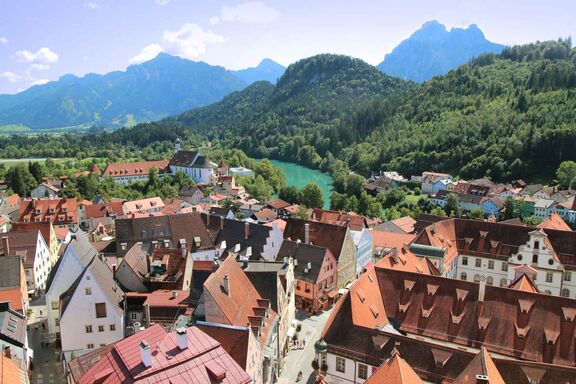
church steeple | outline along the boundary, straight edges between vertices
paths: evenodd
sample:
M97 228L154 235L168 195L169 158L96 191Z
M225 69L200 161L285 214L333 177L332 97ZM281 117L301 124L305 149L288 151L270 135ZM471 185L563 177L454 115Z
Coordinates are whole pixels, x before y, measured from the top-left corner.
M181 139L177 138L174 145L175 153L178 153L181 149L181 145L180 140Z

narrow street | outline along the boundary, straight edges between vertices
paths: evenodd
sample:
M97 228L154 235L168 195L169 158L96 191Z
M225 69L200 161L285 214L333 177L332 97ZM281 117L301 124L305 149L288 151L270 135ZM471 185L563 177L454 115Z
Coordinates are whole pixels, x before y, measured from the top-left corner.
M311 364L315 357L314 343L319 339L326 323L330 315L331 309L317 316L310 316L302 312L296 312L296 319L301 323L302 327L299 333L299 340L305 340L305 347L302 349L294 349L289 352L286 359L284 369L280 377L282 379L288 379L288 383L296 383L298 372L302 371L302 379L299 383L311 384L314 383L315 377Z

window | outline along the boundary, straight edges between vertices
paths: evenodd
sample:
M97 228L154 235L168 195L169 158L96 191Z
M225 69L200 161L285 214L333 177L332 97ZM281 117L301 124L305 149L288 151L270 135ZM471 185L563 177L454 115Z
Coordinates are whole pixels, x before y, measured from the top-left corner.
M564 281L571 281L571 271L566 271L564 274Z
M98 318L104 318L107 316L106 313L106 304L104 303L97 303L95 304L96 316Z
M104 332L104 327L103 325L99 325L98 327L98 331L100 332Z
M131 320L136 320L137 318L137 314L133 312L130 314Z
M537 264L538 262L538 256L537 254L533 254L533 256L532 263Z
M88 333L92 333L92 326L90 325L86 325L85 328L85 332Z
M494 269L494 262L493 260L489 260L488 263L488 269Z
M467 276L466 272L462 272L461 275L461 280L467 280Z
M100 344L100 347L102 347L106 346L106 344Z
M535 241L534 244L534 249L537 250L539 249L539 241Z
M508 264L507 262L503 262L501 268L501 270L505 272L508 271Z
M481 267L481 260L480 258L476 258L475 262L475 266L479 268Z
M336 370L339 372L344 373L345 371L345 359L340 357L336 357Z
M468 265L468 257L464 256L462 259L462 265Z
M488 276L487 279L487 284L489 285L493 285L493 278L492 276Z
M554 261L551 257L548 261L548 263L551 267L554 263Z
M358 378L363 379L367 379L368 377L368 369L367 365L359 363L358 368Z
M90 343L88 344L87 345L87 349L93 349L94 348L94 344Z
M115 331L115 324L111 324L109 327L110 331Z
M55 325L58 326L60 325L60 321L59 318L55 318Z
M561 296L564 297L570 297L570 293L569 289L565 288L563 290L562 288Z
M57 301L52 301L51 304L51 306L53 310L57 310L59 307L59 302Z
M507 285L507 280L506 278L502 278L500 281L500 286L502 287Z
M92 293L91 288L85 288L85 294L87 295L91 295Z
M478 282L476 283L480 282L480 276L479 274L475 274L474 277L474 282Z
M546 282L548 283L552 283L553 279L553 274L551 272L547 272L546 275Z

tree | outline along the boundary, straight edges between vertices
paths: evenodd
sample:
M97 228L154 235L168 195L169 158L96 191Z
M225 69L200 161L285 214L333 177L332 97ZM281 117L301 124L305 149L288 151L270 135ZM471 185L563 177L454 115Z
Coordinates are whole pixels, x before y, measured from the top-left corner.
M247 192L255 199L263 202L264 201L269 200L274 192L274 189L270 185L265 182L264 178L260 175L253 178L247 179L244 186Z
M432 215L446 217L447 215L444 209L443 209L439 206L438 206L434 208L430 211L431 216Z
M76 179L76 187L81 196L87 199L91 200L95 197L98 192L99 184L98 176L92 174L87 176L81 176Z
M391 220L395 220L401 217L400 213L398 211L395 207L391 207L386 210L386 217L389 221Z
M360 198L361 192L365 191L365 187L366 181L362 176L356 174L352 174L348 176L346 184L346 193L349 195L353 195Z
M456 215L454 216L459 216L460 214L460 203L458 195L454 194L455 193L450 193L446 199L446 203L444 209L447 214L451 216Z
M286 186L279 191L279 198L289 203L293 204L297 204L301 202L302 196L302 191L300 190L295 186Z
M484 217L484 212L483 210L479 208L475 208L469 212L469 218L474 219L483 219Z
M306 185L302 190L301 195L301 203L308 208L322 208L324 204L323 195L322 191L319 186L315 183L311 182Z
M511 219L517 217L515 210L516 212L514 201L510 196L506 198L504 206L504 218L507 219Z
M297 212L294 213L293 216L294 217L298 219L308 220L309 218L308 210L303 205L299 205Z
M566 188L570 188L576 186L576 162L572 161L563 161L559 166L556 173L557 178L560 184Z
M37 184L36 180L29 170L25 163L20 163L9 170L6 176L6 180L11 189L17 194L23 197L28 196L31 190L35 188Z
M28 164L28 168L30 172L35 179L37 183L38 184L42 183L44 175L43 167L42 166L39 162L29 162Z
M254 172L255 176L260 176L273 188L274 192L279 192L286 184L286 180L285 176L280 168L274 167L272 163L268 159L264 159L255 165Z

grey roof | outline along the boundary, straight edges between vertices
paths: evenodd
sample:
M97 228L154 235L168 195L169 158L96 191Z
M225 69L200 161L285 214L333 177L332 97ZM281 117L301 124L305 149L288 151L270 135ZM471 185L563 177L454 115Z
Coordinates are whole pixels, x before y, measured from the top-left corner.
M240 265L245 267L243 268L244 272L263 299L267 299L271 302L271 307L274 311L278 312L278 277L285 274L287 265L283 262L249 262L246 264L240 263Z
M240 254L245 256L248 247L251 247L251 260L260 260L262 252L269 236L272 227L236 220L225 219L223 227L217 234L215 244L222 244L222 241L226 241L226 247L228 251L236 253L234 249L237 244L240 244ZM248 235L246 238L246 228L248 228Z
M185 167L190 167L192 166L194 161L198 155L198 152L194 151L183 151L181 150L176 153L172 158L169 164L171 165Z
M179 191L179 195L182 196L192 195L197 191L200 189L197 186L193 185L183 185Z
M84 267L87 266L98 253L86 235L82 230L78 229L76 232L72 233L73 238L65 247L64 254L60 257L58 259L56 263L51 270L47 280L45 292L48 292L61 263L65 253L69 252L69 248L74 250L79 259L80 262Z
M90 271L93 276L96 283L115 307L114 308L117 312L121 311L121 306L123 299L123 292L119 285L115 282L112 271L103 260L98 257L95 257L84 270L82 274L78 277L68 290L59 297L62 302L61 309L61 316L64 314L80 282L87 272Z
M209 157L202 156L198 156L196 160L193 165L194 168L203 168L208 169L212 168L212 166L208 158Z
M143 281L143 277L148 273L147 252L142 248L142 244L136 243L128 252L123 259L122 263L126 263L135 274Z
M5 257L0 257L0 288L13 288L20 287L20 279L21 275L20 271L21 259L18 257L10 256Z
M285 240L282 245L276 259L278 261L283 261L284 257L291 257L298 262L294 266L294 275L295 279L307 281L316 284L323 263L327 253L327 248L320 246L312 245L289 240ZM310 264L311 268L307 269Z
M218 216L222 216L226 217L230 209L225 207L211 207L209 210L209 214L212 215Z
M24 346L26 339L27 322L25 317L9 308L9 303L3 301L0 305L0 333L3 338L9 338L10 343L20 347Z

